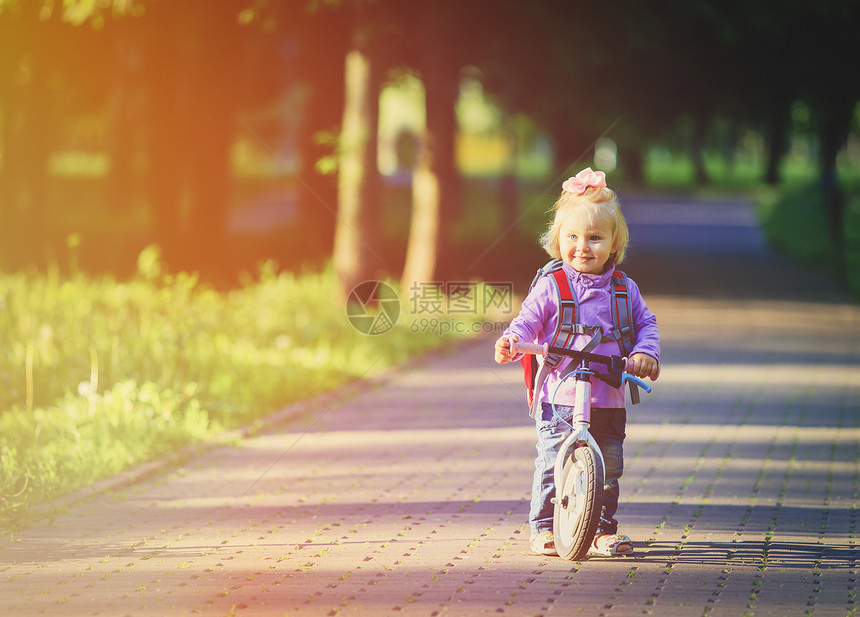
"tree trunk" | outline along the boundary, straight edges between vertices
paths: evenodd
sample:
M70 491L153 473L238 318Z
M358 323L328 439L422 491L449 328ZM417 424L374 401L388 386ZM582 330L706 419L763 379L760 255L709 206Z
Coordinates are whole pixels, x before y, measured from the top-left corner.
M9 266L16 267L45 257L47 239L45 235L47 166L54 136L53 100L47 85L52 50L47 47L57 18L40 23L37 15L39 7L34 3L22 5L21 15L3 15L7 48L2 59L2 87L3 141L3 161L0 179L0 241Z
M821 127L820 131L821 149L820 159L821 171L821 183L824 194L829 233L838 253L842 255L844 244L844 232L843 228L845 204L845 194L838 180L837 163L838 154L845 144L850 130L854 107L853 101L846 98L834 101L831 97L831 104L829 108L821 111Z
M519 214L518 158L520 142L520 137L515 118L508 116L502 125L506 141L510 144L510 154L505 164L505 168L498 184L500 211L501 209L501 228L503 233L512 230Z
M222 0L216 5L206 6L195 4L196 14L192 15L197 24L203 24L202 28L195 29L199 40L190 78L192 84L188 118L190 146L192 153L189 173L191 246L194 255L193 264L195 268L219 277L231 275L231 263L227 230L233 188L230 152L236 133L237 97L235 85L238 81L240 61L244 50L239 34L237 19L239 4Z
M151 215L154 240L161 248L164 261L170 266L180 267L187 262L183 249L184 245L181 226L181 209L184 199L184 179L187 175L189 153L185 147L187 143L186 124L183 120L183 111L188 97L186 84L183 79L183 67L187 65L188 57L179 41L183 38L179 23L179 15L161 3L154 3L147 7L144 28L146 82L148 87L145 112L147 166L146 191Z
M379 266L383 265L370 240L373 226L372 214L376 207L372 194L374 176L378 176L376 163L377 141L378 92L374 87L373 68L366 53L359 49L354 49L347 54L345 64L345 96L338 183L338 221L335 233L333 261L343 291L346 295L357 284L372 277Z
M435 262L437 271L433 275L443 278L470 274L457 271L458 258L451 230L461 211L462 183L456 160L456 140L458 129L456 114L456 104L459 94L459 78L456 66L451 59L425 57L422 70L426 95L426 129L428 137L425 141L427 173L434 175L437 188L434 194L439 203L435 209L438 214L439 222L435 257L427 256L422 259L427 263ZM413 187L413 200L417 195L418 187ZM427 179L420 182L433 182ZM419 208L428 207L419 204Z
M438 184L438 209L440 222L444 223L446 232L438 236L438 245L439 257L437 261L440 276L449 276L454 273L456 261L455 247L451 231L461 211L461 180L456 165L456 146L457 124L455 110L457 97L456 74L440 77L439 81L431 80L427 85L427 131L432 137L430 141L431 154L429 171L436 176Z
M147 118L149 137L148 155L150 204L155 238L162 248L167 263L180 269L203 269L207 275L222 276L229 263L227 228L232 182L230 164L230 150L235 133L236 103L235 87L240 59L244 50L238 35L238 2L220 2L211 6L196 2L172 2L169 7L156 3L147 10L147 55L149 92Z
M433 171L432 156L432 149L425 146L422 157L413 173L412 182L412 207L410 227L404 271L401 280L401 289L404 294L434 280L437 264L437 249L439 245L439 231L441 219L441 205L438 175Z
M197 111L191 120L190 137L196 150L191 161L190 180L191 208L190 212L191 246L194 253L193 264L196 268L219 276L230 275L230 254L227 236L227 225L232 194L232 172L230 164L230 149L235 137L235 107L227 97L221 99L219 105L213 104L219 94L206 88L194 107ZM230 88L226 82L223 87Z
M586 137L573 126L569 110L558 108L552 117L553 153L553 164L555 175L559 180L558 185L550 189L550 194L555 198L560 194L562 182L582 169L592 164L593 146L593 138Z
M643 154L644 145L632 143L627 145L620 145L619 150L619 156L621 165L628 183L633 186L642 188L645 184L645 158Z
M774 106L772 113L768 119L767 136L768 144L767 160L764 181L771 186L775 186L779 184L781 178L780 173L780 166L789 145L789 138L790 108L788 103L784 102Z
M136 132L136 115L133 109L134 86L127 82L120 82L115 85L113 94L111 120L112 130L109 138L110 162L110 173L107 179L108 207L114 212L124 213L129 211L134 201L135 189L134 159L136 150L135 144Z
M17 147L20 140L20 115L22 114L19 91L17 84L19 67L21 62L21 54L7 50L6 54L0 54L0 109L3 115L0 125L0 146L2 146L2 165L0 165L0 252L0 266L11 269L15 267L20 247L19 221L20 215L19 197L21 190L20 182L23 177L22 161ZM18 43L15 31L20 29L20 24L11 24L11 18L7 15L0 15L0 36L4 36L7 46L14 49L13 42Z
M694 166L695 181L696 185L700 186L708 184L709 180L704 158L705 152L705 140L707 127L706 122L706 118L701 112L694 114L694 123L691 148L691 154Z
M143 74L142 67L144 50L140 36L138 20L122 19L111 25L113 60L113 87L110 99L110 115L112 128L109 139L109 147L111 160L110 173L107 183L108 207L118 213L128 212L133 204L138 193L135 170L135 158L139 143L138 120L141 114Z
M299 214L299 225L303 232L301 252L312 261L330 258L333 253L334 239L337 223L337 207L338 199L337 172L320 169L316 166L322 159L336 157L336 145L320 137L324 135L336 136L340 133L345 97L344 58L349 48L344 41L348 41L346 11L341 9L310 15L300 25L296 35L299 39L296 77L297 83L308 85L307 98L303 101L298 143L300 158L298 172L304 185L298 188Z

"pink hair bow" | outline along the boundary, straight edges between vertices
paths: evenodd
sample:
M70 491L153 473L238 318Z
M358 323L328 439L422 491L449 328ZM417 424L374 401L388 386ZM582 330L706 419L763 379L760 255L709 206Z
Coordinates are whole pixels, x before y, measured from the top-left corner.
M564 182L562 186L563 190L571 193L575 195L583 195L589 187L598 188L606 187L605 173L600 171L593 171L589 166Z

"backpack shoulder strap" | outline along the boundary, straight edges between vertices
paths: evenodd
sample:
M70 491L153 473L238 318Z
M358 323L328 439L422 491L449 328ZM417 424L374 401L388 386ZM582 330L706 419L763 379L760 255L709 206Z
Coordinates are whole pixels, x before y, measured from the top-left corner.
M630 298L628 278L624 272L616 269L612 276L611 289L611 309L613 321L614 333L619 345L620 351L623 356L628 356L635 345L635 333L632 315L632 304ZM637 404L640 400L638 389L629 381L629 389L632 404Z
M571 346L575 338L575 328L578 317L578 301L562 268L562 259L553 259L538 270L530 286L529 292L542 277L550 277L555 291L559 309L555 328L550 345L555 346ZM564 357L552 354L544 359L534 376L533 391L530 410L530 416L535 417L539 404L539 394L547 375L561 363Z
M547 274L552 279L557 296L558 304L558 316L554 333L550 345L556 347L572 348L577 335L584 334L594 336L595 328L579 324L579 312L578 299L570 284L566 274L561 267L560 259L558 265ZM538 395L548 374L562 363L563 356L551 354L545 358L535 379L534 386L534 394L530 411L531 417L535 417L539 403ZM592 338L592 344L596 345L601 337ZM586 346L584 351L590 351L590 347Z
M549 273L554 282L558 300L558 316L556 327L551 346L558 346L567 348L572 344L577 333L576 328L578 321L578 300L570 285L565 272L560 268ZM560 358L555 362L556 366Z
M555 258L538 270L530 286L529 292L541 278L547 276L552 280L559 308L556 326L550 345L556 347L572 348L577 335L588 335L594 337L589 345L583 349L589 351L601 341L602 337L593 335L601 333L599 328L580 324L578 300L562 267L563 261ZM563 360L563 356L549 354L535 374L530 414L534 418L539 404L539 393L546 378ZM623 291L617 296L627 298L626 276L621 273L623 281L617 284L613 274L612 308L614 329L620 333L630 331L630 327L619 328L616 314L623 313L622 324L630 324L630 315L629 298L622 312L616 309L616 287ZM623 347L623 343L619 340L619 344Z
M561 259L552 259L543 266L538 269L529 287L529 292L531 291L540 279L554 271L561 269L563 262Z
M611 289L611 309L614 329L617 333L617 337L622 355L627 355L632 349L635 344L635 334L632 317L632 308L629 291L628 278L625 273L616 269L612 276Z
M552 282L555 290L559 308L558 316L554 332L550 342L551 346L569 347L573 342L576 334L582 333L577 331L578 313L578 300L562 267L563 263L562 259L553 259L538 270L529 288L530 292L541 278L548 277ZM552 368L560 362L561 358L557 356L551 356L547 358Z

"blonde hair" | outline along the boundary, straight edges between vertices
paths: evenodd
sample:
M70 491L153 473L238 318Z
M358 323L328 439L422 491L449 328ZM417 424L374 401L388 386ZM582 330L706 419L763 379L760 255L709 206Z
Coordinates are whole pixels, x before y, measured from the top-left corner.
M610 255L609 262L618 265L623 261L629 241L629 230L615 193L612 189L605 187L600 188L588 187L582 195L577 195L564 190L553 206L554 217L546 232L541 236L540 243L550 256L556 259L561 258L559 250L559 235L563 219L569 213L578 208L586 209L593 219L600 219L609 220L613 226L613 232L612 243L616 250Z

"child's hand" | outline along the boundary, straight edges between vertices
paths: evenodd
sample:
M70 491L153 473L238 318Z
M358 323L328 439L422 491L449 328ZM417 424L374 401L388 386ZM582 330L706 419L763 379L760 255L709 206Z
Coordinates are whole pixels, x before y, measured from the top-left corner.
M641 378L650 377L652 381L656 380L659 374L659 364L657 360L648 354L642 353L636 353L630 356L629 361L633 364L632 368L629 372L635 376Z
M512 360L512 355L510 351L510 337L516 342L519 340L517 334L512 334L512 335L500 337L495 343L495 353L494 358L497 363L504 364Z

